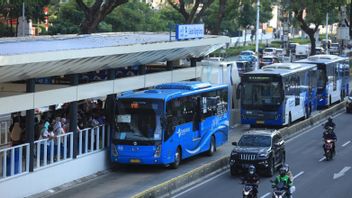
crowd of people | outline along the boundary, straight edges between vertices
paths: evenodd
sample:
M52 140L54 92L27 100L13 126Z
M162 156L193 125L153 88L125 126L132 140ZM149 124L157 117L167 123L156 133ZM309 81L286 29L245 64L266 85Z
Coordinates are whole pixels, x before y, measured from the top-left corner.
M34 131L34 139L35 141L40 139L53 138L57 137L59 135L64 134L70 131L70 124L69 120L70 116L69 103L64 103L60 108L56 109L52 107L47 111L43 112L36 112L35 118ZM98 99L99 100L83 100L78 102L77 127L79 133L82 129L95 127L101 125L105 123L105 119L103 111L103 101ZM12 146L15 146L24 143L26 138L25 122L26 118L19 113L13 113L12 116L12 123L9 129Z

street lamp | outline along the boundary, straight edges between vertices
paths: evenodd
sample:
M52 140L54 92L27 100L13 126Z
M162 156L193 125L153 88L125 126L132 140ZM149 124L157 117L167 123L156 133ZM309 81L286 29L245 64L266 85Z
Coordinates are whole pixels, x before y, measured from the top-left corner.
M259 67L259 18L260 4L260 0L257 0L257 12L256 27L256 45L255 52L257 56L256 69L260 68Z

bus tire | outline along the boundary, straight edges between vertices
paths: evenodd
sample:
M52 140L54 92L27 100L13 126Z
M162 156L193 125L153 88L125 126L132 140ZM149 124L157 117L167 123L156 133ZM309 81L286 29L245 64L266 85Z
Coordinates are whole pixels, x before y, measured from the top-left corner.
M289 114L288 122L288 126L291 126L292 124L292 120L291 111Z
M170 167L173 169L177 169L179 167L182 157L181 149L182 148L178 147L175 153L175 159L173 163L172 163Z
M332 105L331 96L330 94L329 99L329 106L331 106Z
M211 137L209 149L207 152L208 157L209 156L212 156L216 151L216 149L215 138L213 134Z

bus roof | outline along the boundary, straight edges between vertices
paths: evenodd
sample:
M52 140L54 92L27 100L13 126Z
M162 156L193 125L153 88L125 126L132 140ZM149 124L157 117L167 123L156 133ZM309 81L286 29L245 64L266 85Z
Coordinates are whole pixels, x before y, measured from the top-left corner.
M246 73L244 75L271 74L285 76L298 71L302 71L314 68L317 66L312 64L294 63L276 63L274 64L273 64L262 67L262 69L257 70Z
M127 98L131 98L138 99L136 98L145 99L152 99L169 100L173 98L175 98L186 95L190 95L195 93L199 93L204 91L208 91L221 88L225 88L228 86L225 84L213 84L197 81L183 81L181 82L166 83L164 84L158 85L153 89L135 92L128 92L128 93L118 97L120 99Z
M338 61L342 60L346 60L348 58L338 56L336 55L328 55L322 54L320 55L316 55L308 57L308 58L297 61L295 62L298 63L310 63L323 64L327 64Z

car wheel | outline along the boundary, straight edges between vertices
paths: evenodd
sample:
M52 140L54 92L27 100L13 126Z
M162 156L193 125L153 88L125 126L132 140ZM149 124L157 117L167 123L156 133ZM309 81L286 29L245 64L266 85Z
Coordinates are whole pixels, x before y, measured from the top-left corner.
M233 168L230 168L230 172L231 176L234 176L238 175L238 171Z
M178 148L175 154L175 159L173 163L171 164L171 168L173 169L177 169L179 167L181 160L181 150L182 149Z
M269 166L271 167L268 168L267 175L268 177L272 177L274 175L275 169L275 164L274 159L271 159L270 161L270 165Z
M208 152L207 150L207 155L210 156L211 156L215 153L216 149L215 138L216 137L212 136L210 142L210 146Z

